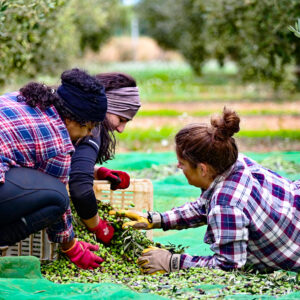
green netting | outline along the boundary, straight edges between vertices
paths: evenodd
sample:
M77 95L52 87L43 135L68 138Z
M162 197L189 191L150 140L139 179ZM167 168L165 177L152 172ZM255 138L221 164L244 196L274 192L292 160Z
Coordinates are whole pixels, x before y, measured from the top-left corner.
M131 170L137 170L151 167L151 165L161 165L171 163L176 163L176 157L175 152L148 153L140 152L131 152L129 153L125 153L117 154L114 160L108 162L108 166L112 168L117 168ZM255 160L259 161L259 162L266 158L274 156L281 156L288 161L293 161L296 163L300 164L300 151L289 151L287 152L278 152L260 153L250 152L244 153Z
M40 264L38 259L34 257L11 257L7 258L0 258L0 299L106 299L163 299L162 297L147 293L137 293L120 284L105 283L82 284L78 283L58 285L42 278L40 271ZM151 175L151 167L156 173L156 177L152 178L154 189L154 209L158 211L164 211L183 204L188 201L193 201L200 195L200 190L189 185L184 176L179 172L164 172L160 173L160 169L167 165L175 165L177 161L174 152L158 153L135 153L118 154L115 159L107 164L108 168L125 170L134 175L136 171L150 170ZM206 231L206 226L202 227L164 232L160 230L154 230L154 240L163 244L170 243L187 247L185 252L194 255L212 255L208 245L203 242L203 238ZM190 291L192 299L196 290L208 297L218 297L218 291L222 289L225 285L202 284L196 281L192 287L181 289L178 295L185 294L187 300ZM260 162L272 157L289 162L293 162L300 165L300 152L274 152L265 154L247 153L250 157ZM300 292L296 292L283 296L272 296L241 294L226 296L225 299L243 299L247 300L262 299L276 299L285 300L300 299ZM295 168L291 172L281 162L273 161L275 169L278 173L291 179L300 179L300 171ZM141 178L145 178L141 172ZM177 298L175 293L173 299Z
M10 300L21 299L27 300L31 299L35 300L40 299L106 299L136 299L140 300L145 299L167 299L160 296L148 293L138 293L134 292L123 285L110 283L84 283L62 284L56 284L42 278L40 271L40 263L37 257L8 257L0 258L0 299ZM195 299L195 290L199 293L197 298L209 299L213 297L221 298L219 292L227 286L223 284L205 284L200 281L178 290L174 292L172 299L176 299L178 295L182 299ZM294 292L287 295L281 296L238 294L223 297L220 299L243 299L247 300L262 299L268 300L275 299L285 300L300 299L300 292ZM186 297L182 298L183 294Z
M99 299L115 300L116 299L135 299L139 300L150 299L166 299L157 295L141 293L137 293L132 291L124 285L108 283L90 284L85 284L77 283L60 285L62 284L56 284L43 278L40 271L40 262L38 258L30 256L26 257L6 257L0 258L0 299L10 300L21 299L23 300L36 299Z
M110 168L117 168L126 170L138 170L142 169L149 168L153 165L161 165L171 163L176 163L176 157L175 153L171 152L154 153L134 152L127 153L117 154L113 160L108 162L107 165Z

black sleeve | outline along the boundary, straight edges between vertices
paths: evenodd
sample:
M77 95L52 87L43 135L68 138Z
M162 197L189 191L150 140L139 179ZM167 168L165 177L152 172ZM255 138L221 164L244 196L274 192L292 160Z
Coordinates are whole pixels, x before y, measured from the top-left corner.
M79 144L75 146L75 151L72 157L71 164L71 168L69 182L69 188L71 199L79 216L84 219L88 219L96 215L97 211L96 197L93 190L94 170L100 146L100 136L99 135L95 136L90 136L83 139Z

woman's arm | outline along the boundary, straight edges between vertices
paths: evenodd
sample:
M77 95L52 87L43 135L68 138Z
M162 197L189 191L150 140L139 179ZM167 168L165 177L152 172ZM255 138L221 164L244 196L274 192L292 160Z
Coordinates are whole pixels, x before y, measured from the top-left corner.
M189 202L180 207L174 208L172 210L162 213L161 214L161 226L164 230L175 229L183 229L187 228L198 227L206 224L207 222L205 203L204 199L200 198L193 202Z
M99 149L100 137L89 136L84 139L76 146L75 151L72 157L71 163L71 167L69 183L69 190L72 201L79 216L84 219L89 219L96 215L97 209L96 199L93 188L94 174L94 169L96 162Z
M192 256L185 254L181 255L180 264L180 268L200 267L219 268L225 270L240 268L245 265L247 258L248 230L249 221L241 210L235 207L216 205L210 212L208 216L208 226L205 238L205 242L211 244L211 250L216 253L211 256Z

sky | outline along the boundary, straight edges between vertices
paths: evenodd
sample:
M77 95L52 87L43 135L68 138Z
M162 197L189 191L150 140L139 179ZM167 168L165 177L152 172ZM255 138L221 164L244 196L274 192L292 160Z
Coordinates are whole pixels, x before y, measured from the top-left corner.
M132 5L137 3L138 2L140 1L138 0L122 0L124 5Z

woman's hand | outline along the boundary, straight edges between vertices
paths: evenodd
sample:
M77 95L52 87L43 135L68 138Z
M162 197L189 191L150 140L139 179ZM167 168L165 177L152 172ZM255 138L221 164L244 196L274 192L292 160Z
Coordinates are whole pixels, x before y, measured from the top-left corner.
M128 227L132 227L136 229L148 230L151 229L156 228L160 228L161 226L161 217L159 213L155 212L141 213L143 212L125 210L121 210L115 211L113 210L108 213L111 215L115 215L119 217L126 217L133 220L129 222L125 222L122 226L123 229L126 229Z
M138 258L137 262L140 267L142 272L146 274L165 273L179 270L180 262L180 254L173 254L167 250L151 246L142 251L142 255Z
M114 170L111 170L104 167L99 167L95 173L96 174L95 179L102 180L107 180L111 182L111 188L112 190L121 189L125 189L129 187L130 183L130 177L126 172Z
M99 250L99 246L90 244L82 241L78 241L76 240L74 244L70 249L61 251L78 267L84 269L94 269L100 267L100 265L104 260L100 257L91 252Z

